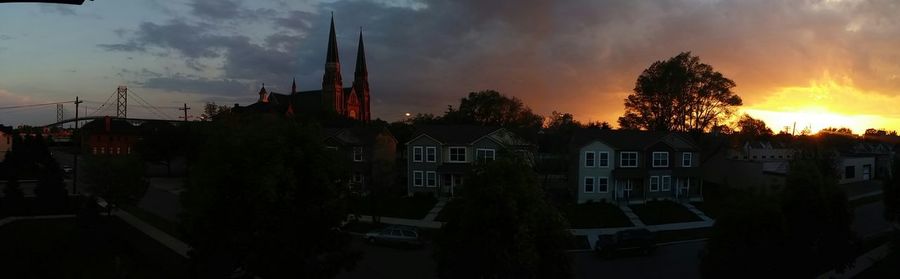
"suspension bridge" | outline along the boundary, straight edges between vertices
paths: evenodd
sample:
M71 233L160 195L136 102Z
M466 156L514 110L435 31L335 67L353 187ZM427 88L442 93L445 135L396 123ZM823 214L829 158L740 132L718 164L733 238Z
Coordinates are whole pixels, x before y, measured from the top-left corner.
M179 107L171 106L160 106L154 105L126 86L119 86L103 102L76 98L75 100L10 106L0 106L0 112L7 111L18 111L56 106L56 121L39 127L55 127L70 123L90 121L104 118L108 116L125 120L134 125L139 125L140 123L157 121L177 124L185 121L193 117L187 113L191 108L185 104ZM143 118L128 117L129 109L139 109L142 114L152 116ZM76 110L70 110L73 104ZM129 99L133 102L129 105Z

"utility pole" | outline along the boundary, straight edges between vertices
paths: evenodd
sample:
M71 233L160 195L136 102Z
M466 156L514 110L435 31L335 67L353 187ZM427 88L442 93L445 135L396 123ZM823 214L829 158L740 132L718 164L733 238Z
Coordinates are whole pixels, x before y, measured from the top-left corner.
M74 103L76 108L75 111L75 129L74 133L78 133L77 134L79 138L78 143L78 149L74 152L73 173L73 194L77 195L78 193L77 189L78 177L78 156L82 149L83 138L78 128L79 114L79 104L84 101L80 101L77 95Z
M183 105L183 108L180 108L178 109L184 111L184 115L183 118L186 123L188 120L188 110L192 108L188 107L187 106L185 102Z

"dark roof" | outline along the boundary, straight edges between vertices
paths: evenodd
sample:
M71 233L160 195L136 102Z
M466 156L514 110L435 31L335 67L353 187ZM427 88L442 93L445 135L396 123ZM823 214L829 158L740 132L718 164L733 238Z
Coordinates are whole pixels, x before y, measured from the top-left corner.
M579 129L574 132L572 141L575 147L580 147L594 141L601 141L617 149L628 150L640 150L655 142L660 140L667 133L663 132L657 132L630 130L615 130L593 129Z
M499 129L498 127L488 126L466 125L425 125L416 127L417 131L413 137L413 139L423 134L425 134L445 144L468 144Z
M361 30L359 36L358 49L355 72L354 75L357 76L363 76L367 75L367 67L365 57L364 45L363 43L362 32Z
M326 59L326 63L334 62L335 63L339 63L338 50L336 39L335 29L333 16L332 15L330 29L328 46Z
M323 131L325 138L332 138L344 144L351 145L366 145L374 143L377 136L381 134L386 134L393 137L389 130L383 127L361 126L356 126L348 128L327 128Z
M13 132L13 127L9 126L0 125L0 132L2 132L6 134L12 134Z
M110 118L110 133L115 134L130 134L135 132L136 128L125 120L113 118ZM107 133L105 125L105 119L95 119L81 127L82 130L92 133Z

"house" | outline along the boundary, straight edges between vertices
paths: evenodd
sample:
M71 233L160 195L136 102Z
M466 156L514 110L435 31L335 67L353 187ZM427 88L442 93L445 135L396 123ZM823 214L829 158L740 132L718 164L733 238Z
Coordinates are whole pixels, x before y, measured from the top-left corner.
M477 162L495 159L506 151L510 154L517 154L533 162L534 145L522 139L506 129L502 128L468 125L443 125L439 126L424 126L418 127L411 140L406 143L407 179L407 192L409 196L418 193L429 193L440 196L453 196L458 187L464 184L463 178L466 172Z
M580 130L573 138L574 149L577 153L577 168L573 168L575 178L573 182L577 193L577 202L600 201L619 203L640 203L656 199L666 199L692 201L702 200L702 183L699 166L700 150L689 137L681 134L640 131L612 130Z
M335 128L325 129L325 143L328 148L338 151L347 161L351 162L350 168L351 172L349 186L352 191L370 192L373 185L393 186L393 169L396 164L396 154L397 140L385 127L370 127L358 126L348 128Z
M762 140L753 140L749 141L746 141L737 146L728 149L728 157L734 160L753 161L778 161L789 160L794 157L796 150L789 147L785 142Z
M766 140L741 140L735 137L717 135L715 136L707 136L709 144L705 145L704 151L706 155L701 167L704 181L741 189L752 189L767 192L780 190L785 184L787 174L790 167L790 162L798 155L798 150L792 147L786 141Z
M838 174L840 174L838 182L840 184L846 184L875 179L875 165L876 157L869 155L840 154L836 159L837 169Z
M137 133L136 128L126 121L122 119L118 119L107 116L101 120L94 120L84 125L81 130L84 134L82 140L86 142L85 147L85 152L96 155L124 155L131 154L137 141Z
M875 179L887 179L892 177L892 165L896 154L894 150L894 145L890 143L874 141L862 141L853 145L852 149L845 153L857 156L869 156L874 157L875 162L874 166L873 175Z
M0 125L0 161L4 160L6 153L10 151L12 147L13 131L12 127L8 126Z

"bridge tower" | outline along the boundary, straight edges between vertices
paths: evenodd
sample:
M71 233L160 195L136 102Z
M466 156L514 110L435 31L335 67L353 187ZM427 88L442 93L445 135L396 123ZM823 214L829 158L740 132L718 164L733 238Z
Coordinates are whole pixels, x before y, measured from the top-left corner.
M116 116L119 118L127 118L127 90L128 92L127 86L118 86L117 91L117 103L116 107L117 109Z
M57 104L56 107L56 115L57 123L58 123L62 122L64 117L63 108L63 104ZM61 123L60 126L62 125Z

